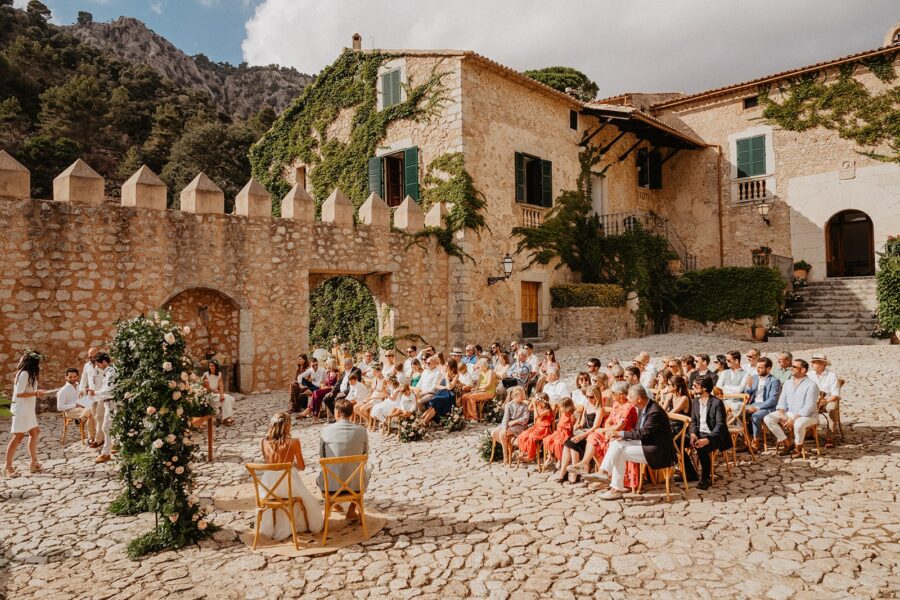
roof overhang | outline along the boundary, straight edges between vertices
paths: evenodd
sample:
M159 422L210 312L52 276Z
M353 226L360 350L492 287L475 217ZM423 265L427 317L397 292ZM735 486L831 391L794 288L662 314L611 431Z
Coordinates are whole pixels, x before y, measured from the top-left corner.
M632 107L624 106L593 104L587 104L582 109L582 113L597 118L603 123L608 123L614 125L621 131L631 133L640 139L646 140L656 147L666 147L693 150L709 146L705 142L672 127L655 118Z

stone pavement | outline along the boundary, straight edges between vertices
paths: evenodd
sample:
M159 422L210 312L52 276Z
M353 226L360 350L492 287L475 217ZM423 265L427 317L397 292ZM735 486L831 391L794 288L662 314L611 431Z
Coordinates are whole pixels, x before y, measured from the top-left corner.
M744 460L733 474L705 492L677 490L670 505L655 485L621 502L600 502L595 489L582 485L558 485L532 467L508 468L483 463L476 452L484 425L453 434L438 432L415 444L402 444L373 433L371 447L375 474L367 495L368 505L397 516L378 537L323 558L291 559L253 553L236 538L252 527L252 514L214 513L213 520L223 530L198 546L133 562L125 554L125 543L152 525L152 516L114 517L104 512L119 488L114 463L93 465L94 453L74 441L61 448L58 416L42 414L42 460L48 473L0 482L0 597L53 599L248 598L456 597L533 598L686 598L885 598L900 595L900 405L897 401L900 347L860 346L825 348L840 375L847 379L842 406L847 443L804 462L767 455L754 465ZM217 462L197 464L200 497L209 504L217 486L249 482L243 463L260 459L258 442L272 413L287 406L287 393L252 396L238 401L236 427L217 430ZM558 353L568 376L589 357L630 359L641 348L654 355L747 348L747 342L679 334L621 341L604 346L563 349ZM318 427L303 422L298 428L308 466L316 464ZM785 346L807 359L812 351L776 342L759 346L770 355ZM5 446L9 424L4 418L0 440ZM16 465L28 467L21 448Z

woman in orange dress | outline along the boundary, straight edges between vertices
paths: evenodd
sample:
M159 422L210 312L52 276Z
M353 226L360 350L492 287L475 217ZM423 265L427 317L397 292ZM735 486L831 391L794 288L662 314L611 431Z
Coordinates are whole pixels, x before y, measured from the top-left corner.
M553 414L547 394L539 393L535 401L534 425L521 433L518 437L518 446L520 454L524 454L528 462L535 460L540 443L552 432L552 426Z
M575 418L575 404L571 398L564 398L559 404L561 415L555 431L546 437L543 441L545 456L552 456L555 461L561 460L564 444L571 437L573 433Z

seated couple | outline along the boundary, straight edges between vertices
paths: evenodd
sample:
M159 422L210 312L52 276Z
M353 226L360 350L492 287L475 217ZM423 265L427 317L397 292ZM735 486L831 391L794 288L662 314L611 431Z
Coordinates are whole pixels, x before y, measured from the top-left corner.
M283 412L274 416L266 436L260 443L265 464L291 463L291 485L294 495L302 500L309 522L309 530L314 533L322 532L324 524L324 513L322 504L304 484L299 473L306 468L299 440L291 436L291 418L289 413ZM350 422L353 412L352 404L346 400L338 400L335 405L336 422L323 428L320 437L320 457L336 457L368 454L368 436L365 428ZM260 532L272 540L288 539L292 535L289 520L273 518L273 511L266 511L261 521ZM353 464L333 465L332 470L341 478L349 477L357 467ZM260 480L266 485L272 485L280 476L280 472L264 472ZM295 521L298 531L306 531L301 509L295 505L294 510ZM345 516L349 520L357 520L356 506L352 503ZM287 482L285 479L274 492L281 496L287 496ZM317 478L317 484L321 491L325 483L321 471ZM372 467L367 465L365 481L367 487ZM336 482L329 481L330 491L338 491Z

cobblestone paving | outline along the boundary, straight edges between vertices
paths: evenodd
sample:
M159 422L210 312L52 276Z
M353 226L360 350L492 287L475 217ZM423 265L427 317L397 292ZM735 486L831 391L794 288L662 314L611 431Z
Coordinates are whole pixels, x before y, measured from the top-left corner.
M374 433L371 445L375 473L366 504L397 516L378 537L323 558L292 559L254 554L236 538L253 526L251 513L216 513L213 519L223 530L198 546L133 562L125 554L125 543L152 525L152 517L115 518L104 511L118 490L114 463L93 465L94 452L74 441L61 448L58 416L42 414L42 461L48 472L0 482L0 596L46 600L76 598L313 598L332 597L657 598L882 598L900 595L900 509L896 504L900 481L900 403L897 399L900 348L879 346L825 348L840 375L847 379L842 407L847 443L805 462L768 455L753 465L739 454L739 469L706 492L677 490L670 505L655 485L621 502L598 501L596 490L584 485L558 485L532 467L513 469L483 464L476 451L484 426L449 435L439 432L409 446ZM258 444L270 415L287 404L286 394L268 394L239 400L236 427L217 430L217 462L198 464L200 496L210 503L216 486L248 482L243 463L259 458ZM630 359L641 348L654 355L747 348L745 341L671 334L587 348L565 348L559 354L568 375L590 357ZM305 423L298 427L308 465L316 463L318 428ZM774 354L782 344L761 344L764 353ZM1 420L3 445L8 439L9 420ZM812 349L794 346L797 356L809 358ZM17 465L28 467L21 448Z

